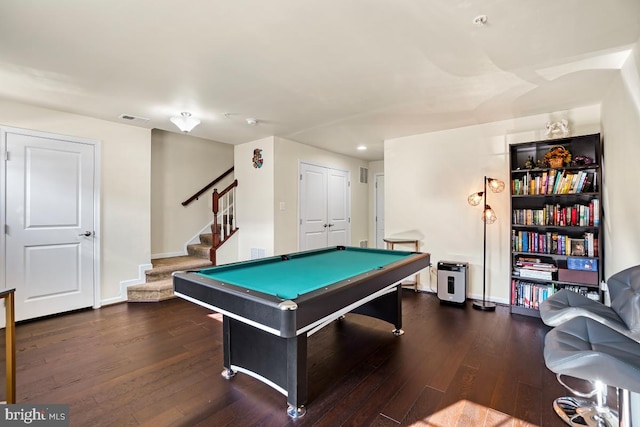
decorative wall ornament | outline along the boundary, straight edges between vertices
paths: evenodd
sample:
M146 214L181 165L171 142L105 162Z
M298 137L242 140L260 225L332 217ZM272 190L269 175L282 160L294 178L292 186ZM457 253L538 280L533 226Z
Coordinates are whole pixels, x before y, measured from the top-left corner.
M546 127L546 138L564 137L569 136L570 132L568 120L564 119L556 122L547 122Z
M252 159L254 168L261 168L263 164L263 160L261 152L262 152L262 149L254 149Z

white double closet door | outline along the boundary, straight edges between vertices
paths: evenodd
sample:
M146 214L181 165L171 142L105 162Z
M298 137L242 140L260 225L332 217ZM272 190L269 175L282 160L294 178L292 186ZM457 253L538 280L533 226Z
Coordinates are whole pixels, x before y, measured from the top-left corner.
M350 244L350 188L349 173L345 171L318 166L300 162L300 184L299 188L300 214L299 246L300 250L310 250L324 247Z

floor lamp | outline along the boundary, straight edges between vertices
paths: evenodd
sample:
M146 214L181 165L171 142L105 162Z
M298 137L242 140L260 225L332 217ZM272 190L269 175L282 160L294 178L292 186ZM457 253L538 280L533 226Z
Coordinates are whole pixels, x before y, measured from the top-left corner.
M473 308L476 309L486 311L494 311L496 307L496 304L488 301L486 301L486 258L487 224L493 224L497 219L494 211L487 203L486 196L488 187L495 193L503 192L505 185L503 181L485 176L484 179L484 190L481 192L471 194L468 198L468 203L473 206L478 206L482 201L484 207L482 215L483 225L483 294L482 301L473 301Z

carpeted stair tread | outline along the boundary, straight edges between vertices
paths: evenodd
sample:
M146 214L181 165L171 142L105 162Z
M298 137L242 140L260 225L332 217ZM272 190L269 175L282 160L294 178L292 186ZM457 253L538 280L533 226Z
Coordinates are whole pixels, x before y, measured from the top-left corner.
M145 281L146 283L127 287L127 300L131 302L157 302L176 297L174 295L172 272L178 271L195 270L202 268L212 266L209 257L210 243L213 238L211 234L204 233L200 237L201 243L190 245L187 248L189 255L173 257L161 258L152 260L152 268L145 271Z
M210 247L211 245L212 247L213 238L213 234L211 233L204 233L199 236L199 238L201 243Z
M147 283L127 287L128 302L156 302L165 300L175 298L173 284L173 278Z
M180 257L175 257L156 259L152 260L153 269L146 271L148 272L170 272L212 266L211 262L207 259L191 256L178 256Z
M190 256L199 258L200 259L208 259L210 250L212 245L208 245L200 243L201 244L191 244L187 246L187 251Z
M145 271L146 282L153 282L171 278L171 274L175 271L181 271L198 269L211 266L211 262L207 259L191 256L182 256L178 257L165 258L152 260L153 268Z

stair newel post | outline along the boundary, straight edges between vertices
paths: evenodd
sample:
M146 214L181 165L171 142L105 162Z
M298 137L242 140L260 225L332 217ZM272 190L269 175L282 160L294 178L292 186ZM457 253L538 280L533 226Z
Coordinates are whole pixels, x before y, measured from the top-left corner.
M216 266L216 251L224 242L228 238L237 230L235 223L235 203L237 180L234 180L233 183L226 188L220 194L215 188L213 194L212 209L214 214L214 218L212 228L213 242L210 252L210 260Z
M236 206L236 196L237 182L237 178L233 183L233 207L232 224L232 228L234 232L236 229L236 224L235 220L236 216L235 214Z
M216 265L215 258L215 249L220 242L220 237L218 229L218 223L219 201L219 192L215 188L212 194L212 211L214 216L213 220L212 233L212 246L209 252L209 258L213 265Z

